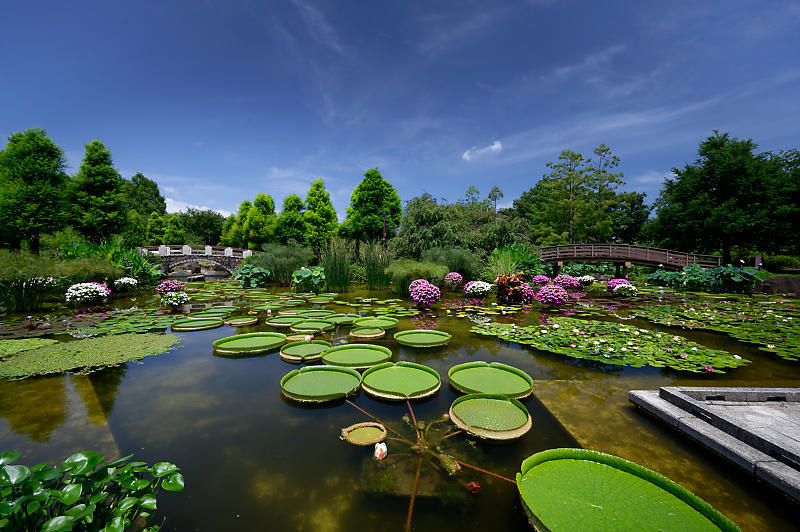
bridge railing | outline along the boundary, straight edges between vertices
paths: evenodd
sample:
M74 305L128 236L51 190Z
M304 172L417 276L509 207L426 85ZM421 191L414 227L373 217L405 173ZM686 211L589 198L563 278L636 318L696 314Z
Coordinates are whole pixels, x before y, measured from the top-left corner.
M247 249L222 246L192 245L161 245L159 246L142 246L138 248L140 254L152 254L164 257L176 255L187 256L218 256L246 258L252 255L254 251Z
M704 267L712 267L721 265L721 260L720 256L695 254L665 249L631 245L594 243L596 244L582 244L547 246L540 248L540 258L542 262L554 262L562 259L601 260L613 260L656 265L660 264L674 266L688 266L692 264L698 264Z

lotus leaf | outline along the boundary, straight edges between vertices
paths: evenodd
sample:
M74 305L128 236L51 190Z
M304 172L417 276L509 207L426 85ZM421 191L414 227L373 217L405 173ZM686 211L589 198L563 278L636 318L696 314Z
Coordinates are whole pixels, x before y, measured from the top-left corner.
M477 393L500 394L516 398L526 397L532 392L533 380L528 374L516 368L500 363L488 363L481 361L464 363L453 367L448 372L450 383L458 390L465 393Z

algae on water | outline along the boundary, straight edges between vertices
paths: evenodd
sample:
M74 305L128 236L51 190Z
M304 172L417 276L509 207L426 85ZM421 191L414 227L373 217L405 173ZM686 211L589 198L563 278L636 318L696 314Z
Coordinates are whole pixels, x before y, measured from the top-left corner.
M148 356L164 353L179 342L179 336L147 333L143 334L127 333L52 344L16 353L0 359L0 378L13 379L24 379L32 376L73 371L87 373L105 367L141 359Z
M57 343L57 341L52 339L38 338L29 338L25 339L18 339L0 340L0 358L17 353L34 349Z

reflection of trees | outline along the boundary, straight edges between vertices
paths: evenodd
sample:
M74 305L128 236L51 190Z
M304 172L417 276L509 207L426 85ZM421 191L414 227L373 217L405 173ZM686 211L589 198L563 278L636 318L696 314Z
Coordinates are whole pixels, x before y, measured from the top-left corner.
M60 376L31 378L20 381L10 381L0 382L0 415L8 421L13 431L21 435L25 435L35 442L43 443L48 442L54 430L66 420L67 414L67 401L64 377Z
M104 424L113 410L118 388L126 373L126 365L106 368L87 377L81 376L73 376L72 381L75 388L81 397L88 414L88 418L96 425Z

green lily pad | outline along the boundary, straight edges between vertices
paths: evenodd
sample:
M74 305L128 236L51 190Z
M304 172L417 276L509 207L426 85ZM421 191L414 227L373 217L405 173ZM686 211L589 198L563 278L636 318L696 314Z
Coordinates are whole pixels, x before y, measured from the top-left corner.
M385 440L388 435L388 432L384 425L376 422L363 422L341 429L341 438L351 444L361 446L371 445Z
M171 330L177 332L197 331L211 329L223 326L223 320L220 318L214 318L210 317L208 318L191 318L179 319L172 323Z
M256 332L231 336L219 339L213 342L214 351L221 354L236 355L247 355L263 353L273 350L285 343L286 335L274 332Z
M283 360L292 363L307 363L316 361L322 358L323 353L331 347L331 343L326 341L318 340L310 341L296 341L285 344L281 349L280 355Z
M248 316L246 317L239 317L230 319L224 321L224 325L229 326L237 327L254 325L258 323L258 317L252 317Z
M348 336L356 340L375 340L381 338L385 336L385 330L381 328L375 328L359 327L351 330Z
M297 316L305 318L320 319L326 319L336 313L334 311L324 310L305 310L297 313Z
M355 319L362 317L357 314L333 314L324 318L328 321L331 321L337 324L344 325L351 325Z
M283 394L292 399L303 402L322 402L331 401L343 398L351 394L355 393L361 383L361 375L354 369L331 366L307 366L297 370L293 370L282 378L280 383Z
M538 530L595 531L601 532L622 530L663 531L740 531L734 523L703 500L673 481L649 469L618 457L590 450L578 449L552 449L531 455L522 463L521 472L516 475L517 488L532 525Z
M465 431L482 438L498 440L507 440L521 437L529 431L532 425L532 420L526 408L518 401L504 395L476 393L463 396L456 399L452 404L449 412L450 418L458 427Z
M289 327L293 324L305 321L305 318L300 317L296 316L275 316L277 317L268 318L265 322L267 325L278 328Z
M323 355L322 359L325 364L334 366L349 367L356 369L364 369L390 360L392 356L391 350L385 347L371 344L345 344L328 349Z
M280 310L284 306L277 303L267 303L265 304L257 305L252 307L252 311L253 310L261 312L269 310L274 311Z
M357 327L376 328L384 329L384 330L393 328L398 324L398 320L394 318L382 316L381 317L375 316L369 316L354 320L353 325Z
M453 367L448 372L449 382L458 390L464 393L475 393L500 394L518 399L529 396L533 388L533 379L526 373L516 368L498 362L488 363L481 361L463 363Z
M302 321L294 323L289 328L294 332L316 332L329 330L335 327L335 323L326 320L316 319L303 319Z
M451 335L445 331L422 329L416 329L395 333L394 338L399 344L412 347L425 348L441 346L446 345L451 340Z
M367 394L384 399L396 400L415 399L427 397L436 393L441 386L441 379L436 371L424 365L407 362L387 362L367 369L364 373L362 387Z
M313 297L308 299L308 302L314 304L324 304L329 303L333 301L333 297Z

